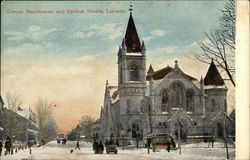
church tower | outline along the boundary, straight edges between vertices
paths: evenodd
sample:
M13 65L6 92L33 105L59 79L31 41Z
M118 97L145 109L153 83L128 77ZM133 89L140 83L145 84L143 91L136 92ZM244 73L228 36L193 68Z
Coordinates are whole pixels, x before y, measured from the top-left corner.
M118 52L118 81L120 105L120 115L124 115L135 114L140 113L140 103L145 94L146 88L146 50L143 40L141 44L132 15L132 9L130 9L130 14L124 39L123 40Z

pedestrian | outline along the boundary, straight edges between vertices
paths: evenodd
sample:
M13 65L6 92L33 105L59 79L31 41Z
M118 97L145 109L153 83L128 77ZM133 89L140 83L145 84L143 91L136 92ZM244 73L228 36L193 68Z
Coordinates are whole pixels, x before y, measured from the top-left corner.
M8 152L10 155L11 151L10 153L11 145L11 140L9 136L6 138L5 145L6 151L5 156Z
M104 148L104 144L103 146L102 142L101 140L98 146L100 155L101 154L103 154Z
M94 141L93 146L94 153L98 153L98 147L99 149L98 145L98 142L96 141Z
M79 141L78 139L76 145L76 146L75 150L76 149L80 150Z
M170 143L168 139L167 142L167 151L170 152Z
M41 141L41 145L43 146L44 149L45 141L43 138Z
M2 153L2 149L3 143L2 145L2 140L0 140L0 157Z
M171 141L173 148L176 148L176 144L173 137L171 137Z

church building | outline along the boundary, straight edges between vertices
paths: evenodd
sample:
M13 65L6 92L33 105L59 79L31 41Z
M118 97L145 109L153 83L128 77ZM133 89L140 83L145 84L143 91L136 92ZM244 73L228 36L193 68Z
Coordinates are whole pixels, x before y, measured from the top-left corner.
M118 86L113 86L106 82L104 101L100 116L100 139L104 141L111 138L118 139L122 137L132 138L138 138L142 139L149 135L156 134L167 134L171 136L175 136L177 132L177 121L181 125L181 137L194 136L201 136L210 135L213 130L215 136L221 134L222 123L217 122L211 125L212 120L218 115L227 112L227 88L213 61L212 61L204 79L201 77L199 80L185 73L179 66L176 59L173 67L168 66L159 70L154 70L152 65L146 70L146 47L144 42L140 40L131 11L130 12L129 18L125 35L119 48L117 56L118 60Z

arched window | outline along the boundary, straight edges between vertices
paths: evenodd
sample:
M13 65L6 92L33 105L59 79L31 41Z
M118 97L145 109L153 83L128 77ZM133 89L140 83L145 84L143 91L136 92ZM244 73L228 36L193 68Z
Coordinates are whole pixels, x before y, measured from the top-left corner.
M193 112L194 98L193 92L191 91L187 91L186 96L186 103L187 111L192 112Z
M172 86L173 94L173 107L178 108L176 107L180 107L182 99L182 86L180 84L176 83Z
M168 95L166 90L165 89L162 93L162 109L161 107L162 112L167 112L168 102Z
M138 81L138 75L139 77L137 65L133 64L132 66L131 64L130 73L130 81Z
M215 100L213 98L211 101L211 112L214 112L215 111L216 103L215 105Z

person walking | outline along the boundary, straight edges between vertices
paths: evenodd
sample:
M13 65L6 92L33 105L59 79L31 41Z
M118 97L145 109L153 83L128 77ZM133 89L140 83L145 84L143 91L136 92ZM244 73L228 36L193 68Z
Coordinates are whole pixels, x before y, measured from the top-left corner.
M167 146L167 151L170 152L170 143L168 139L166 144Z
M93 149L95 154L97 154L99 146L98 147L98 143L99 142L95 141L93 143Z
M79 141L78 139L76 145L76 146L75 150L76 149L80 150Z
M2 149L3 143L2 145L2 140L0 140L0 157L2 154Z
M6 150L5 155L8 153L10 154L11 144L11 140L9 136L6 138L5 145Z
M103 146L102 142L101 140L98 146L99 148L99 154L103 154L104 148L104 144Z
M41 145L43 146L44 149L45 141L43 138L41 141Z
M171 137L171 141L173 148L176 148L176 144L173 137Z

